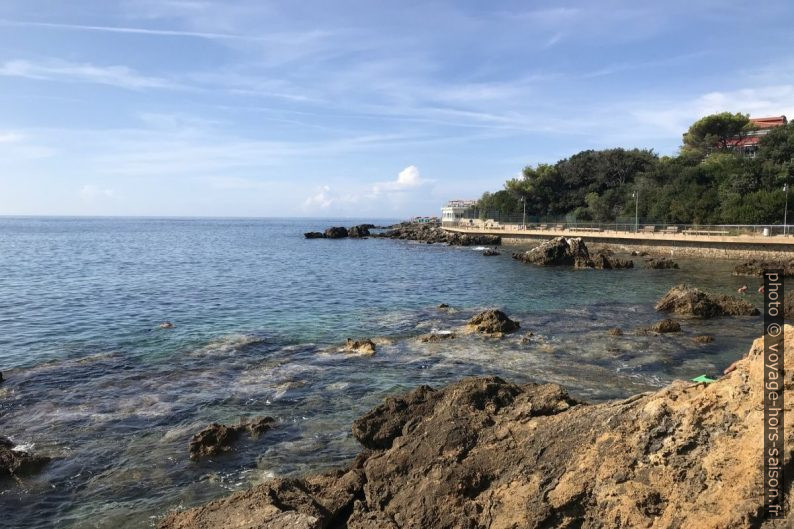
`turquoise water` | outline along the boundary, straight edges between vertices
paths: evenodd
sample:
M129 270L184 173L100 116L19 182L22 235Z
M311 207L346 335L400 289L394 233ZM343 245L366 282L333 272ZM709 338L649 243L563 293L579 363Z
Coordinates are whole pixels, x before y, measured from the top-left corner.
M497 374L517 382L546 380L565 384L574 395L594 401L624 396L663 385L673 379L716 373L747 350L752 339L761 333L760 317L683 322L684 334L673 336L638 336L630 331L660 319L652 305L670 286L683 281L728 294L746 282L754 292L757 281L731 277L732 262L680 260L681 270L640 270L603 271L532 267L510 259L508 248L499 257L484 257L472 249L383 240L304 240L302 232L362 222L389 223L390 219L333 220L274 220L0 218L0 367L7 380L0 387L0 435L58 458L41 474L17 484L0 483L0 511L8 527L150 527L167 510L209 500L275 476L320 470L347 462L359 449L350 434L350 422L387 395L423 384L439 386L469 375ZM187 460L189 437L211 421L230 422L259 415L275 416L279 426L257 441L242 441L235 452L199 464ZM473 312L497 306L521 322L523 332L500 341L465 335L437 344L421 344L415 337L432 330L457 330ZM346 337L377 337L378 353L369 359L339 352ZM695 346L692 336L715 333L715 343ZM621 326L628 335L609 338L607 328ZM435 309L442 301L456 309L447 313ZM175 323L174 329L158 329L164 319ZM525 344L520 338L530 330L535 335ZM759 294L747 296L760 305Z

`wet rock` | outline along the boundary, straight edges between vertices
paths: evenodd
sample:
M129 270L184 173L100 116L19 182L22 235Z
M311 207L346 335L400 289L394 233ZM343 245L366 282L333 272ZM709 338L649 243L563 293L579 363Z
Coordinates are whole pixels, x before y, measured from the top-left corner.
M243 432L248 432L251 438L257 438L275 426L275 420L271 417L259 417L232 426L217 423L213 423L193 436L189 444L189 453L190 459L195 461L205 457L213 457L230 450L232 446L240 437Z
M483 257L484 256L496 256L500 255L500 251L499 253L495 248L488 248L482 252Z
M519 322L510 319L504 312L494 309L489 309L478 314L471 318L467 323L467 329L473 332L492 335L500 335L514 332L520 328Z
M421 335L418 340L423 343L435 343L455 338L457 336L453 333L449 332L444 332L440 333L432 333Z
M645 269L679 269L679 264L670 259L666 258L650 258L645 260Z
M6 437L0 436L0 480L11 478L19 478L39 472L45 465L51 461L50 457L33 454L25 451L14 449L18 446Z
M330 473L271 480L252 489L182 512L171 513L160 524L161 529L304 527L318 529L341 527L351 529L448 528L634 528L647 527L715 529L772 528L791 527L792 514L777 522L760 520L764 498L759 491L759 441L763 436L763 339L759 339L731 374L705 386L679 381L659 390L616 401L587 405L574 400L555 384L511 384L495 377L466 379L438 390L424 386L404 395L392 397L354 423L353 434L365 448L350 466ZM786 326L785 372L794 370L794 327ZM784 413L794 412L794 402L787 398ZM794 434L794 426L786 422L785 437Z
M714 337L709 335L698 335L700 336L695 336L693 339L694 342L700 344L706 344L714 342Z
M564 265L581 267L586 265L591 262L590 255L585 244L581 238L574 238L558 237L545 242L526 252L513 254L513 257L518 260L527 263L543 266L559 266Z
M496 246L501 244L501 237L492 235L486 235L468 234L446 231L436 224L427 223L423 224L417 223L404 223L378 236L386 238L418 241L430 244L441 243L458 246L476 246L480 245L487 246Z
M752 259L736 266L732 275L741 276L751 276L762 277L764 269L782 269L785 277L794 277L794 259L766 260Z
M598 253L592 257L593 268L600 269L629 269L634 268L634 262L629 259L626 260L613 257L611 253Z
M343 227L329 227L324 232L324 237L331 239L336 239L348 237L348 232L347 228Z
M525 334L521 337L521 343L524 344L529 344L534 336L534 333L530 332Z
M608 334L611 336L622 336L623 334L623 330L617 327L615 327L608 330Z
M449 305L445 303L441 303L436 307L440 310L446 310L450 308L450 305Z
M0 383L4 382L4 379L2 371L0 371Z
M656 310L682 315L704 318L711 318L719 316L732 316L759 315L758 309L750 303L744 300L730 296L720 295L712 295L685 284L679 284L666 293L656 305Z
M303 234L306 239L314 239L325 238L325 237L324 233L320 232L307 232Z
M363 225L352 226L348 231L349 237L354 238L362 238L370 236L369 228L370 224L361 224Z
M165 322L160 323L158 327L161 329L169 329L174 328L174 324L172 322L168 321L163 321Z
M680 332L681 328L680 323L674 320L670 319L664 319L652 325L649 330L656 333L669 333Z
M789 320L794 319L794 290L790 290L785 292L784 297L784 318Z
M355 340L348 338L345 347L345 351L369 356L374 355L376 351L376 345L371 339Z

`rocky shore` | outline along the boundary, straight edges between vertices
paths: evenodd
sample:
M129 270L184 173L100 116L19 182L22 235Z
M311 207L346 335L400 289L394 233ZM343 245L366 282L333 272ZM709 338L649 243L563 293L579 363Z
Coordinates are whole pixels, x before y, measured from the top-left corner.
M299 478L282 478L184 512L171 513L158 525L162 529L235 528L372 529L423 528L518 528L689 527L722 529L791 527L792 520L762 521L763 493L760 468L762 464L763 340L757 339L748 354L730 374L710 384L678 381L663 389L614 402L590 405L572 399L562 387L552 384L515 385L495 377L469 378L437 391L425 386L401 396L391 398L353 423L353 434L364 448L348 468ZM791 391L794 368L794 327L786 326L786 389ZM787 421L785 435L791 440L794 426ZM788 474L793 471L789 452L784 463ZM788 398L785 412L792 412L792 403Z
M576 268L617 269L634 268L633 260L627 260L615 258L612 252L606 249L601 250L592 255L584 241L580 238L557 237L541 244L525 252L513 254L513 258L526 263L544 266L572 266Z
M384 233L376 235L385 238L419 241L430 244L441 243L458 246L495 246L501 244L501 237L492 235L484 235L466 234L447 232L437 225L430 224L406 223L394 227Z

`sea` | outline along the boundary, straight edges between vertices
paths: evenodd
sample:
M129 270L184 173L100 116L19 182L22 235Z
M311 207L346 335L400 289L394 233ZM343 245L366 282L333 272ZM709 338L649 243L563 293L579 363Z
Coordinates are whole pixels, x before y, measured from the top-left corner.
M763 334L761 317L683 320L683 332L669 335L646 334L640 330L664 317L653 306L670 287L684 282L718 293L732 293L747 283L747 299L761 305L757 279L731 276L734 262L677 258L679 270L644 270L641 257L630 270L578 270L566 267L534 267L510 258L520 247L503 247L499 256L483 257L481 249L382 239L306 240L302 233L362 223L391 224L398 219L273 219L0 217L0 372L0 432L24 449L54 457L40 474L0 483L0 526L14 528L153 528L165 513L216 499L273 478L323 471L348 464L360 449L351 432L351 422L387 397L424 385L439 387L468 376L496 375L515 383L552 382L564 385L574 397L591 403L620 398L704 374L715 376L747 351L753 339ZM243 438L229 453L195 462L187 458L190 438L212 422L229 424L259 416L273 416L277 425L258 439ZM460 332L468 318L485 308L499 308L522 324L519 332L497 340ZM378 346L374 357L351 355L342 349L347 338L372 338ZM418 335L454 331L456 338L423 344ZM697 345L692 338L706 333L716 338L711 344ZM609 336L611 327L621 327L624 336ZM163 321L173 322L173 329L159 328Z

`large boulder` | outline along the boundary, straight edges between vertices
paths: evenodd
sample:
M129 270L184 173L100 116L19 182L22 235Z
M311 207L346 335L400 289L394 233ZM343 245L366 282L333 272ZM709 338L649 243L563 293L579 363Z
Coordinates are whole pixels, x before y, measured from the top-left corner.
M275 426L275 420L271 417L259 417L232 426L217 423L213 423L193 436L189 444L189 453L190 459L195 461L207 457L214 457L230 450L232 446L240 437L242 433L248 432L251 438L257 438Z
M764 269L782 269L785 277L794 277L794 259L764 260L752 259L736 266L734 270L733 274L739 276L753 276L762 277Z
M655 306L655 310L682 315L703 318L710 318L720 316L753 316L759 314L759 310L752 304L742 299L725 295L712 295L686 284L679 284L668 291Z
M0 436L0 481L10 478L19 478L39 472L45 465L51 461L50 457L33 454L24 450L19 450L16 444L6 437Z
M348 338L346 342L344 350L350 353L354 353L366 356L374 355L376 351L376 345L372 340L368 339L355 340Z
M325 234L321 232L307 232L303 234L306 239L314 239L325 238Z
M363 225L352 226L348 231L349 237L354 238L362 238L370 236L370 232L369 231L371 224L361 224Z
M347 228L343 227L329 227L324 232L324 237L331 239L336 239L348 237L348 232Z
M513 254L514 258L523 262L544 266L558 266L563 265L585 267L592 262L586 245L581 238L574 238L558 237L545 242L526 252Z
M621 400L593 405L579 403L554 384L515 385L495 377L465 379L437 391L425 386L388 400L355 422L352 432L365 448L347 468L300 478L276 479L209 504L169 515L160 524L160 529L239 528L279 529L283 527L369 529L446 528L640 528L767 529L792 527L794 516L789 508L786 520L763 520L764 500L762 476L764 378L763 339L759 339L732 373L708 385L677 381L667 387ZM794 327L785 326L785 390L794 391ZM785 421L783 438L794 437L794 423ZM784 415L794 412L794 399L785 399ZM794 446L788 442L785 457L788 472ZM789 482L787 488L790 499L794 491Z
M467 323L467 329L472 332L490 335L500 335L513 332L520 328L519 322L510 319L504 312L494 309L490 309L479 313L470 319Z

